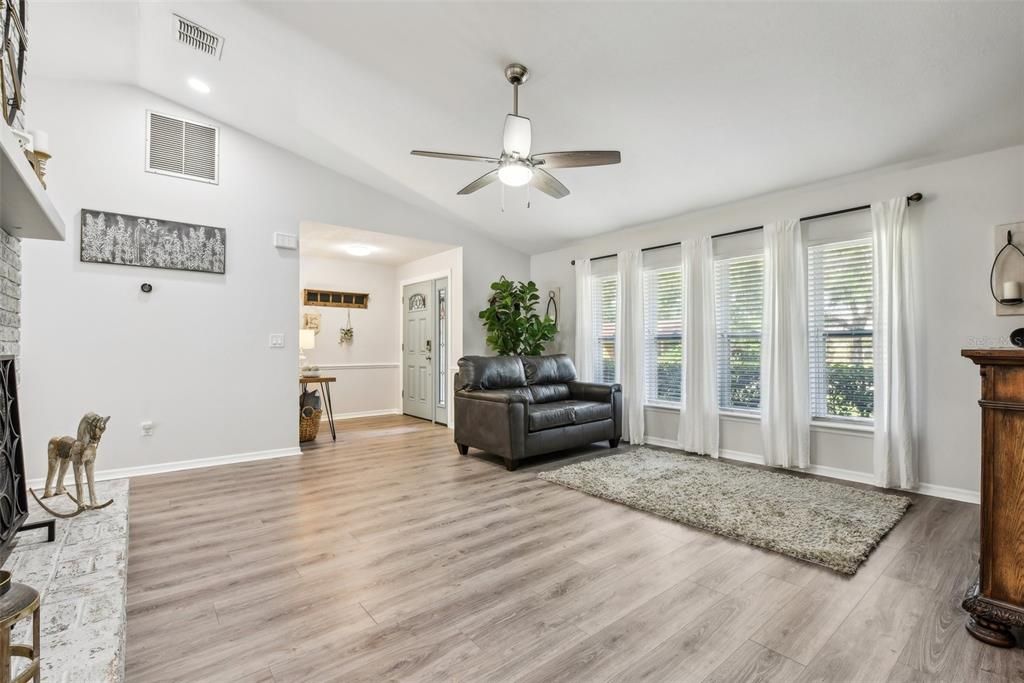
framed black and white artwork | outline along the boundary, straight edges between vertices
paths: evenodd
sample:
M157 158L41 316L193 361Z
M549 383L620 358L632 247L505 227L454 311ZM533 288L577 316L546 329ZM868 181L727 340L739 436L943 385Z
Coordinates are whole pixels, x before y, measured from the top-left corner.
M225 274L226 250L226 230L220 228L107 212L83 209L81 213L81 235L80 258L81 262L135 266L220 274Z

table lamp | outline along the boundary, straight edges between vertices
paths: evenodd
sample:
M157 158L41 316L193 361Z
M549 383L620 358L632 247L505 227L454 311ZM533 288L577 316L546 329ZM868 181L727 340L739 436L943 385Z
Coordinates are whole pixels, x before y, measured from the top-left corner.
M300 364L304 365L307 359L303 351L309 349L315 348L315 330L311 329L300 329L299 332Z

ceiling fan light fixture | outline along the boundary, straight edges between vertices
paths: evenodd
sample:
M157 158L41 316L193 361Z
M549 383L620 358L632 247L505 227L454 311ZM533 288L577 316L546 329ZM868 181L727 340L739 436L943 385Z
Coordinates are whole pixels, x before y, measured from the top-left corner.
M503 186L518 187L529 185L555 199L560 199L569 195L569 189L550 173L549 169L601 166L620 163L622 157L618 151L563 151L532 154L532 125L530 119L519 115L518 90L527 80L530 71L520 63L508 64L505 70L505 78L513 87L513 111L506 116L503 134L503 150L499 157L488 157L476 155L418 150L412 150L411 155L452 160L497 164L497 169L488 171L456 192L461 196L468 195L499 181Z
M533 175L533 170L531 166L524 162L515 160L503 162L498 171L498 177L501 182L507 186L514 187L519 187L529 183Z

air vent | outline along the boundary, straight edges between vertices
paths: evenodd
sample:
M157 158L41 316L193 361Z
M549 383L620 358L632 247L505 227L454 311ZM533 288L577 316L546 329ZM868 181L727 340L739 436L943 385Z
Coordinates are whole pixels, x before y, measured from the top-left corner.
M223 38L198 24L179 15L174 15L174 20L178 42L200 52L220 59L223 47Z
M209 183L217 183L219 172L219 130L215 127L154 112L147 112L147 150L146 171Z

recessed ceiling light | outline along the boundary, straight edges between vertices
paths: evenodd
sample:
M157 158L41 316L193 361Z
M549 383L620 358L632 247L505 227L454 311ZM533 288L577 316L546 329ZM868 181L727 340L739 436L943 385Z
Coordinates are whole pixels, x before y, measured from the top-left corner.
M211 90L210 86L199 78L191 77L187 79L188 85L193 89L203 94L209 94Z
M352 244L350 245L346 245L342 248L349 254L355 256L367 256L376 250L372 246L357 244Z

